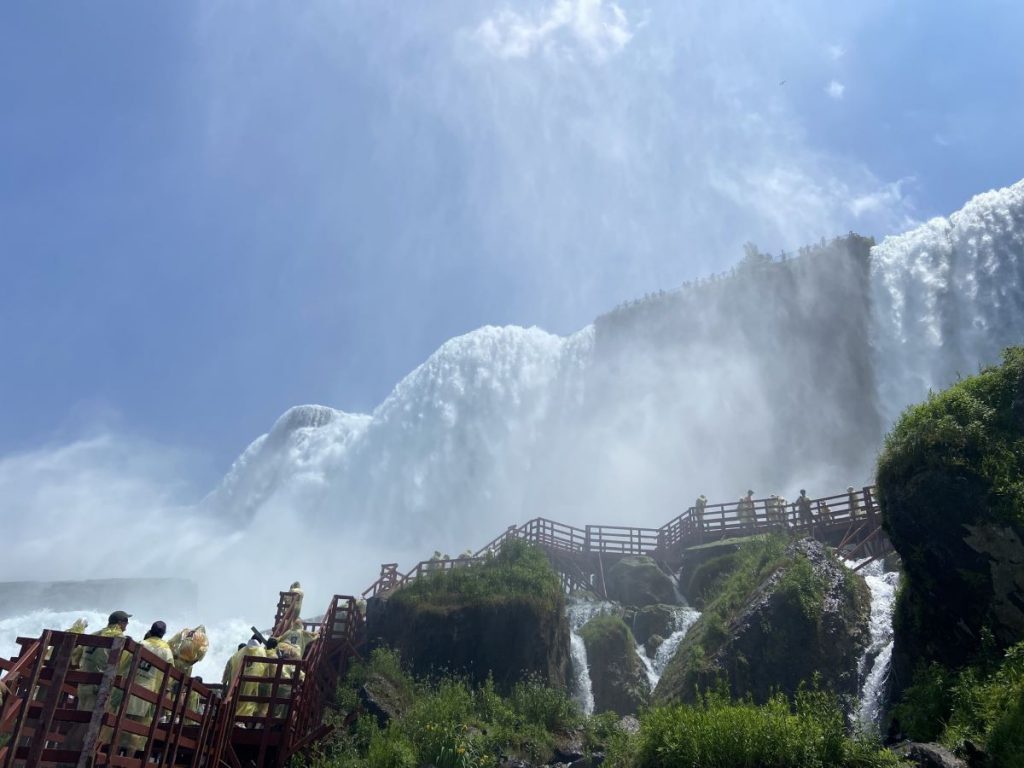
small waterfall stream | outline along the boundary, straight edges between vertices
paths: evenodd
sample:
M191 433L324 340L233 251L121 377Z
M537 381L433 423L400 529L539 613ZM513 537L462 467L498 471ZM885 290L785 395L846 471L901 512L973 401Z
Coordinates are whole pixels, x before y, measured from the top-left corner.
M571 598L567 607L567 611L570 628L571 648L571 659L573 671L573 679L572 694L573 698L587 715L593 714L594 701L585 645L579 631L592 617L613 612L615 605L608 601Z
M687 632L700 616L700 612L690 607L678 607L675 613L673 631L658 648L653 659L649 659L643 646L638 643L637 652L644 666L652 691L656 687L661 676Z
M899 581L899 572L884 571L882 561L876 561L869 564L860 572L864 577L871 594L870 625L870 643L858 663L858 675L860 682L859 701L856 716L857 723L863 730L875 730L879 727L884 702L893 646L893 634L892 619L896 588ZM846 563L852 567L857 563Z
M571 656L573 671L572 696L586 714L593 714L594 701L585 645L579 631L588 621L598 615L621 612L621 608L610 601L571 598L567 611L571 635ZM653 690L686 633L699 617L701 612L689 607L678 607L675 612L672 634L659 646L654 659L649 659L642 645L637 644L637 653L645 668L647 677Z

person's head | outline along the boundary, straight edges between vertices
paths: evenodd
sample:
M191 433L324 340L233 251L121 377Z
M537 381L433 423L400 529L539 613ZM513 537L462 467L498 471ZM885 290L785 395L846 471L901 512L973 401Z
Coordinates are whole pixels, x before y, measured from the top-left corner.
M156 621L151 626L145 636L145 640L151 637L154 637L162 639L166 632L166 624L162 621Z
M854 488L853 486L849 486L847 489L848 493L852 493L854 492Z
M128 622L132 615L120 610L112 612L108 619L108 626L120 626L123 631L127 628Z
M800 495L802 496L806 496L806 490L802 489L800 491Z
M748 489L746 495L748 498L753 496L753 491Z
M267 640L265 646L266 650L271 650L275 649L278 645L278 639L272 637Z
M296 630L302 630L304 626L301 619L296 619L293 623L291 629Z
M246 643L242 642L244 643L239 643L236 650L241 650L245 648L246 647Z
M294 590L302 588L301 587L300 581L296 581L291 584L290 589L290 590Z

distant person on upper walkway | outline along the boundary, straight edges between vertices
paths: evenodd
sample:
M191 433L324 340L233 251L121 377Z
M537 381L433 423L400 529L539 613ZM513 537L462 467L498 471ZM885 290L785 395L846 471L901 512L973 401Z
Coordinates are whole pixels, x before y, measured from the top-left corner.
M706 495L702 494L698 496L694 505L694 519L697 530L702 532L704 529L704 521L705 511L707 504Z
M861 510L859 498L853 486L849 486L847 489L848 498L849 514L851 520L857 520L861 515Z
M740 522L743 527L753 527L756 521L756 516L752 490L748 490L746 495L739 500L737 509Z
M284 611L283 615L286 625L290 626L295 620L301 618L301 612L304 594L299 581L295 581L291 585L288 592L282 598Z
M811 501L807 495L806 490L800 489L800 495L796 501L795 505L798 515L800 524L807 527L813 537L814 516L813 515Z

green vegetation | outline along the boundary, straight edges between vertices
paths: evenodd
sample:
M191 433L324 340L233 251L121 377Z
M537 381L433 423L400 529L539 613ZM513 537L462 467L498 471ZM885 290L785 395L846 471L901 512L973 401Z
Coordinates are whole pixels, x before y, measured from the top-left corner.
M748 603L752 594L773 573L788 561L784 554L788 539L781 535L769 535L762 537L753 537L732 554L708 562L707 566L724 569L711 582L703 596L704 611L701 617L688 633L677 653L678 658L686 659L690 682L703 675L714 675L717 671L712 662L713 655L727 638L729 627ZM711 565L726 558L732 568L731 572L724 571L725 563ZM677 670L677 665L674 661L666 672L666 676ZM794 587L799 591L799 583Z
M870 595L863 580L849 573L824 546L812 541L789 541L784 535L776 534L746 541L735 552L706 562L709 572L716 572L703 596L704 612L688 633L665 671L652 697L656 704L695 702L702 693L724 683L735 697L751 697L754 702L765 703L777 692L793 695L819 673L823 684L836 693L850 694L856 691L856 661L867 641ZM725 571L725 562L733 566L732 572Z
M939 739L961 755L981 746L989 753L993 765L1024 765L1024 718L1024 650L1024 614L1019 605L1019 578L1024 536L1024 347L1005 349L1001 366L990 367L907 410L887 438L878 465L878 495L887 532L903 562L904 580L894 609L894 680L912 682L906 689L893 691L898 703L893 712L894 728L919 739Z
M414 604L419 607L444 609L469 603L485 605L520 600L532 601L541 608L556 609L564 598L558 576L551 568L543 551L522 540L510 539L503 543L499 552L483 564L428 573L394 594L390 599L398 603Z
M749 702L732 702L720 694L707 694L695 705L654 708L643 717L636 747L636 761L628 764L641 768L676 768L680 766L700 766L704 768L793 768L835 766L899 766L899 761L893 754L867 739L848 737L845 732L843 715L835 699L821 691L800 691L792 703L779 693L759 707Z
M900 494L900 486L930 472L956 476L981 492L975 504L967 507L949 503L942 497L934 497L931 504L917 509L916 523L922 527L934 523L945 527L952 521L976 521L980 519L1024 523L1024 432L1022 428L1020 395L1024 376L1024 347L1006 349L1002 366L988 368L938 394L931 394L925 403L908 408L886 439L878 464L878 482L880 498L884 506L887 496ZM887 516L886 522L892 536L901 537L903 529Z
M904 731L914 739L929 741L938 740L956 753L965 755L970 745L983 748L993 765L1017 768L1024 765L1024 641L1010 648L1001 659L994 662L980 662L953 673L936 662L921 665L915 673L913 683L905 692L894 713Z
M309 768L414 768L428 764L441 768L484 768L496 766L502 755L538 764L555 761L554 747L574 741L586 754L604 754L607 768L656 768L682 766L763 767L844 766L851 768L898 766L894 756L874 743L845 735L841 711L833 698L818 691L801 691L792 702L779 694L762 706L732 702L720 694L709 694L695 705L653 708L640 714L640 731L627 733L612 712L585 718L562 691L548 688L535 680L520 681L508 697L498 694L491 683L473 687L463 679L414 680L403 672L396 653L379 648L366 663L356 665L339 691L340 719L357 704L356 689L369 680L385 678L402 698L402 711L381 728L373 717L361 713L350 728L342 728L310 759Z
M507 697L498 693L492 681L474 687L464 678L445 677L432 680L415 680L403 670L396 652L378 648L367 662L354 666L338 693L339 717L358 706L357 689L371 679L386 679L389 689L398 692L394 709L396 716L382 729L373 717L360 714L351 730L341 730L321 748L310 764L315 768L356 768L412 768L423 764L441 768L466 768L495 766L501 753L535 761L551 755L558 734L582 730L586 720L564 691L547 687L535 677L517 682Z

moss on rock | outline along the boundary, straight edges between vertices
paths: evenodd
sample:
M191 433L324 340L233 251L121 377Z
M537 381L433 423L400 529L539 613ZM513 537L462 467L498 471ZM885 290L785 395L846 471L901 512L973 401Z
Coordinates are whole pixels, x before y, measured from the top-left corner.
M445 671L468 675L473 682L482 683L490 676L501 690L508 690L524 676L532 675L555 687L565 686L568 680L570 636L564 597L557 577L541 551L521 541L506 542L498 556L480 566L432 573L386 598L370 600L367 617L369 637L398 651L416 676Z
M605 578L608 597L624 605L639 607L660 604L677 604L674 582L658 565L653 558L645 556L631 556L622 558L608 569Z
M840 694L855 694L857 661L869 638L870 595L863 579L850 572L820 543L807 539L787 545L782 538L773 537L746 545L736 553L737 567L710 600L704 613L684 639L664 673L654 693L654 703L693 702L701 692L725 684L734 697L751 696L755 702L766 702L775 690L790 694L817 676L824 686Z
M613 711L621 715L634 714L647 702L650 692L650 685L636 648L636 643L629 628L621 618L610 615L601 615L592 619L583 626L580 633L586 648L596 712Z

